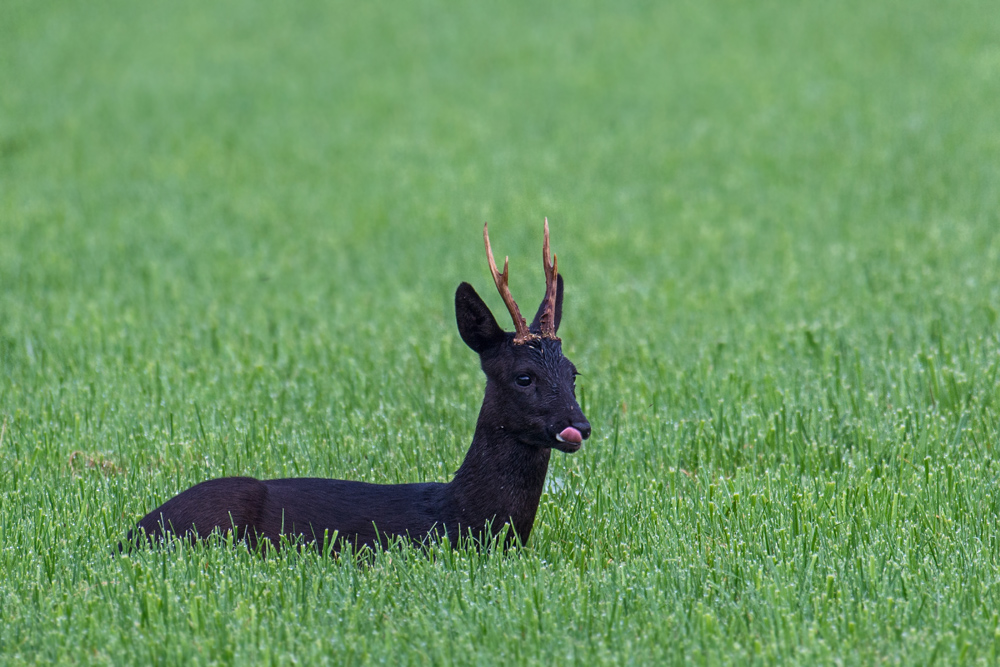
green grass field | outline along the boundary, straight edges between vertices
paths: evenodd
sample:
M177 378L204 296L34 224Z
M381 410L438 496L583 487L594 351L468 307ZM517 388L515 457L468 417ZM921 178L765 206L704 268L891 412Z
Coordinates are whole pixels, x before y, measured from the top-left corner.
M38 3L4 0L0 16L0 662L364 664L996 664L1000 647L1000 16L992 2L644 3L358 5L354 3ZM456 335L452 296L459 281L470 280L509 327L486 266L480 227L488 219L496 252L510 256L513 293L532 312L544 289L539 245L545 215L567 284L563 348L584 374L577 387L595 434L576 456L555 455L531 541L513 554L394 550L363 566L290 550L265 559L225 546L184 546L113 557L114 545L143 513L192 483L222 475L339 477L377 482L448 481L468 448L484 385L477 358Z

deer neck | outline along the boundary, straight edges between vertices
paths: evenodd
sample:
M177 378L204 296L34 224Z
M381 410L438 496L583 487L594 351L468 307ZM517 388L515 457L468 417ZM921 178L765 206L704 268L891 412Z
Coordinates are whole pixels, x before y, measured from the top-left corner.
M524 444L499 427L491 426L482 412L470 448L461 466L449 484L449 489L463 533L471 529L476 533L488 521L492 521L492 529L495 535L505 523L510 523L523 544L528 539L534 520L547 471L551 450Z

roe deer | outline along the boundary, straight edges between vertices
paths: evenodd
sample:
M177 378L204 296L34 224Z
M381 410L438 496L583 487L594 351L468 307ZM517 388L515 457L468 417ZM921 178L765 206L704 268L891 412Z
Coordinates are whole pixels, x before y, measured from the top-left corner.
M452 539L469 537L483 545L509 525L505 547L515 540L526 543L533 525L552 449L575 453L592 431L575 398L575 367L562 353L557 331L562 313L563 283L554 255L550 257L548 223L544 228L543 257L546 279L546 294L529 328L509 292L507 260L502 275L496 268L485 224L484 240L493 279L514 321L515 333L504 332L472 286L463 282L455 293L457 326L464 342L478 354L487 379L484 397L471 446L453 481L388 485L320 478L298 478L262 480L246 477L217 478L196 485L170 499L144 517L127 539L134 544L144 532L148 541L162 540L165 533L203 539L214 531L229 532L252 547L266 539L279 548L281 535L311 543L328 543L338 551L346 540L355 549L384 547L399 536L418 544L445 533Z

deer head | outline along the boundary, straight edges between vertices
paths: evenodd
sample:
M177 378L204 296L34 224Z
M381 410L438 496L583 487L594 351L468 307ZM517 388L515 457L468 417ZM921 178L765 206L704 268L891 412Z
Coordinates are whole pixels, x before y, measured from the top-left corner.
M515 333L505 332L471 285L462 282L456 293L456 312L458 328L463 341L480 356L481 366L488 380L478 428L492 429L491 437L507 436L525 445L541 449L554 448L567 452L576 452L592 430L575 397L576 367L562 353L561 342L556 334L561 320L563 297L563 278L558 273L556 259L550 256L548 223L544 229L543 256L546 279L546 294L530 326L526 324L508 288L508 262L506 258L502 274L496 269L487 229L484 224L484 237L489 264L496 286L514 321Z

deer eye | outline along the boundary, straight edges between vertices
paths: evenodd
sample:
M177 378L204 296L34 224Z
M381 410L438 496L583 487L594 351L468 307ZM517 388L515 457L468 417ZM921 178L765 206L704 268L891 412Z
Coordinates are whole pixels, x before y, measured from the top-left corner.
M516 377L515 381L518 386L525 387L529 386L531 383L531 376L527 374L522 374Z

